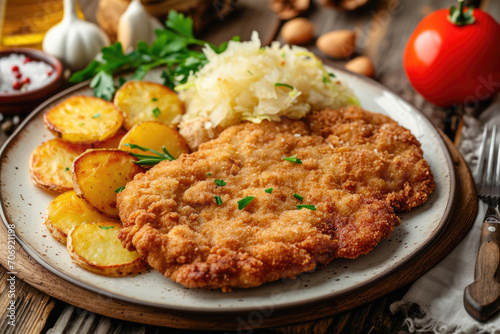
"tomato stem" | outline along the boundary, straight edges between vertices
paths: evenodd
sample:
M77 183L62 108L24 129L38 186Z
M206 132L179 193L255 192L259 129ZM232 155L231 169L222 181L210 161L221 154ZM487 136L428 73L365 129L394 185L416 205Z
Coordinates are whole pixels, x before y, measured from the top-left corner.
M458 26L462 26L472 24L475 22L475 18L473 14L474 10L474 6L469 6L467 11L465 13L464 10L464 0L458 0L459 4L458 10L455 6L450 6L448 20L452 23Z

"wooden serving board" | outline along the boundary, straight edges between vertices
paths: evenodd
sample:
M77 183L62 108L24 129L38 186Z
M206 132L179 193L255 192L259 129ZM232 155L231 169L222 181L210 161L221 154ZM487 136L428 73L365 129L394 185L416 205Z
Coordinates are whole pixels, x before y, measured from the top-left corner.
M236 313L193 313L159 310L154 308L128 303L113 299L108 296L91 292L70 283L47 270L35 261L17 244L16 249L16 276L37 289L53 297L81 308L113 318L153 325L190 329L219 330L229 330L244 329L246 325L255 328L270 327L313 320L342 312L374 300L415 280L435 265L451 251L469 231L477 215L477 199L475 186L467 165L451 141L442 136L450 152L455 167L457 182L455 202L450 219L440 236L412 262L398 269L387 279L375 281L363 291L357 290L332 300L289 308L271 310L271 316L261 317L250 325L240 319L249 319L250 314ZM4 225L0 223L0 254L7 254L7 232ZM7 256L1 256L0 263L8 269Z

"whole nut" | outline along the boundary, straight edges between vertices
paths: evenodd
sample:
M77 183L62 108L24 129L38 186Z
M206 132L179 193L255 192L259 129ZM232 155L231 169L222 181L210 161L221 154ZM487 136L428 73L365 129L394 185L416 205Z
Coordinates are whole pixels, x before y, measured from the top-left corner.
M369 77L373 77L375 73L373 64L369 58L365 56L361 56L353 59L347 63L346 62L345 68L353 72Z
M335 31L332 31L324 34L319 37L316 43L316 45L320 51L330 57L337 58L347 58L351 56L354 52L356 47L356 35L354 31L350 30L339 30Z
M281 20L288 20L294 18L308 10L310 6L310 0L270 0L270 7L277 15Z
M352 11L360 8L368 4L374 0L319 0L319 3L324 6L332 7L343 10Z
M314 31L314 26L311 21L305 18L296 18L289 21L283 25L281 32L282 37L285 42L289 44L305 44L309 42L313 39Z

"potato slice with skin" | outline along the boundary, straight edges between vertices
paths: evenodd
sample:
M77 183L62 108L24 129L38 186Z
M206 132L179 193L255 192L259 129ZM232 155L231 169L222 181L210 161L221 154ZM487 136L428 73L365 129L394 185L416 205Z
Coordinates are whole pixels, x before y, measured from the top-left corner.
M33 150L30 157L29 164L30 176L35 185L45 190L62 193L73 189L71 174L71 167L74 160L81 154L87 150L89 146L75 144L69 143L57 138L46 141Z
M73 186L77 196L83 199L98 211L108 216L118 218L118 210L116 202L117 193L121 187L125 186L127 182L131 181L136 173L145 172L145 169L133 162L138 160L127 152L122 151L118 149L96 149L89 150L75 159L72 168L72 173Z
M146 121L141 123L134 125L122 139L119 148L122 150L137 154L148 155L154 155L154 153L147 151L147 152L137 149L133 149L123 144L134 144L160 152L163 152L163 145L174 158L178 158L182 153L189 153L189 149L185 140L175 129L170 126L163 123L151 121Z
M80 225L74 228L68 236L67 249L73 261L79 266L91 272L106 276L122 276L135 275L145 271L148 267L146 263L139 255L136 251L130 251L123 247L118 237L122 226L117 223L109 222L105 221Z
M86 223L91 223L103 221L109 221L119 223L119 221L115 221L99 213L76 195L75 191L71 190L60 195L53 199L46 208L45 225L53 237L65 246L67 242L67 237L71 230L77 226Z
M113 103L95 97L87 96L74 96L67 99L44 114L44 124L55 136L72 143L85 144L91 144L104 141L113 136L120 128L123 122L123 117L120 111L115 107Z
M124 128L129 131L134 125L144 121L158 121L170 125L176 124L180 121L180 117L184 112L184 105L179 99L176 93L171 90L167 87L157 83L142 81L129 81L122 86L116 93L114 99L114 103L123 114L124 118Z

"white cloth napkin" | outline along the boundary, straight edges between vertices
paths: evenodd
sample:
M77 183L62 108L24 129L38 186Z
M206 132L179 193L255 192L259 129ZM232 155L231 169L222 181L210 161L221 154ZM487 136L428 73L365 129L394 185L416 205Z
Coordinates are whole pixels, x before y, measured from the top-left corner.
M486 211L486 205L480 201L478 205L478 215L471 230L454 250L444 259L432 269L414 283L409 290L400 301L395 302L390 306L393 313L402 312L407 316L405 322L408 332L413 333L500 333L500 314L485 323L478 322L466 312L463 303L463 293L466 286L473 282L475 262L479 245L481 225ZM479 119L464 116L465 125L461 135L462 140L458 147L459 151L472 169L475 165L483 125L494 123L500 125L500 93L492 103ZM425 314L422 318L413 317L407 313L414 304L418 305Z

